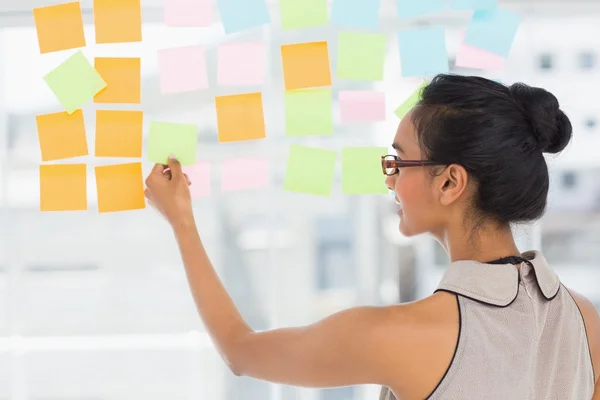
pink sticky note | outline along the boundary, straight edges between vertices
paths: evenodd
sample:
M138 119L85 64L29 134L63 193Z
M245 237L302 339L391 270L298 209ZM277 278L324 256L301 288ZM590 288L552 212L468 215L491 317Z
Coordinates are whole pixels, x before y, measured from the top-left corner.
M211 195L211 170L209 162L198 162L191 166L184 166L183 169L192 183L190 187L191 197L194 199Z
M506 59L503 57L471 46L463 43L457 52L456 63L457 67L482 69L491 70L499 70L504 68Z
M381 92L371 91L358 91L340 91L339 95L339 99L341 114L341 123L378 121L385 120L385 94Z
M164 18L166 26L183 27L199 27L212 25L213 18L212 13L212 0L166 0L164 7Z
M218 83L221 85L259 85L265 83L266 67L266 57L265 44L258 42L245 42L241 43L231 43L223 44L218 47Z
M221 187L223 192L241 190L260 188L268 186L269 182L269 166L268 159L262 158L238 158L224 161L221 166L222 170L222 180Z
M158 58L160 89L163 94L185 92L199 90L208 88L208 81L205 54L205 50L203 46L192 46L158 50Z

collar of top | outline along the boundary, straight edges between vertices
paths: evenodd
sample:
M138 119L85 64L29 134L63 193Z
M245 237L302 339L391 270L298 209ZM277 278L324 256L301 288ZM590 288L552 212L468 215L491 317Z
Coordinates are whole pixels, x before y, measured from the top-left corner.
M560 281L558 276L549 266L544 256L539 251L529 251L522 254L522 257L530 261L521 263L521 272L512 264L491 264L470 260L460 260L450 263L438 287L434 292L443 291L452 292L477 301L500 307L505 307L511 304L517 297L521 279L525 282L535 281L546 299L551 301L557 294L560 287Z

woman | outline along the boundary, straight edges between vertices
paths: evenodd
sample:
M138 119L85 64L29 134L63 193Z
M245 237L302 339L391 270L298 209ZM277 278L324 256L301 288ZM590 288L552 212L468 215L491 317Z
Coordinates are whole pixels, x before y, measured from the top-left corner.
M542 153L560 153L570 142L572 131L570 121L560 109L556 98L545 90L518 84L509 87L478 77L439 75L423 90L421 102L400 122L393 144L396 154L381 159L388 187L395 191L399 206L400 231L407 236L429 233L443 246L452 261L434 294L420 301L384 307L366 306L341 311L309 326L254 332L245 322L216 275L195 227L188 185L177 161L169 160L170 174L164 174L165 165L157 165L146 180L148 200L169 220L177 239L194 300L206 327L224 361L235 374L284 384L321 388L365 384L382 385L381 399L479 399L502 400L547 399L600 400L600 317L588 299L563 286L540 252L519 253L509 224L538 220L545 210L549 185L548 169Z

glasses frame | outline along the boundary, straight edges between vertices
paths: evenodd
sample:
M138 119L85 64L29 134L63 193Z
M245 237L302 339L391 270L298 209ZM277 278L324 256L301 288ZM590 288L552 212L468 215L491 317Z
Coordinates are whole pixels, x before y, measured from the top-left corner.
M395 175L399 173L400 168L408 167L423 166L437 166L448 165L446 164L437 162L429 160L398 160L398 157L395 155L385 155L381 156L382 168L383 174L387 176L391 176ZM391 168L393 169L393 173L387 173L386 169L390 169Z

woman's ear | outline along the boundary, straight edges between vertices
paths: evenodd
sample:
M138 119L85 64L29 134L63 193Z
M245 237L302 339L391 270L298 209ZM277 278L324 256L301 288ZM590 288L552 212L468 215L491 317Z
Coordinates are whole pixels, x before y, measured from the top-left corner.
M447 206L456 201L466 189L468 185L468 174L462 166L455 164L450 164L439 177L441 180L438 189L441 204Z

